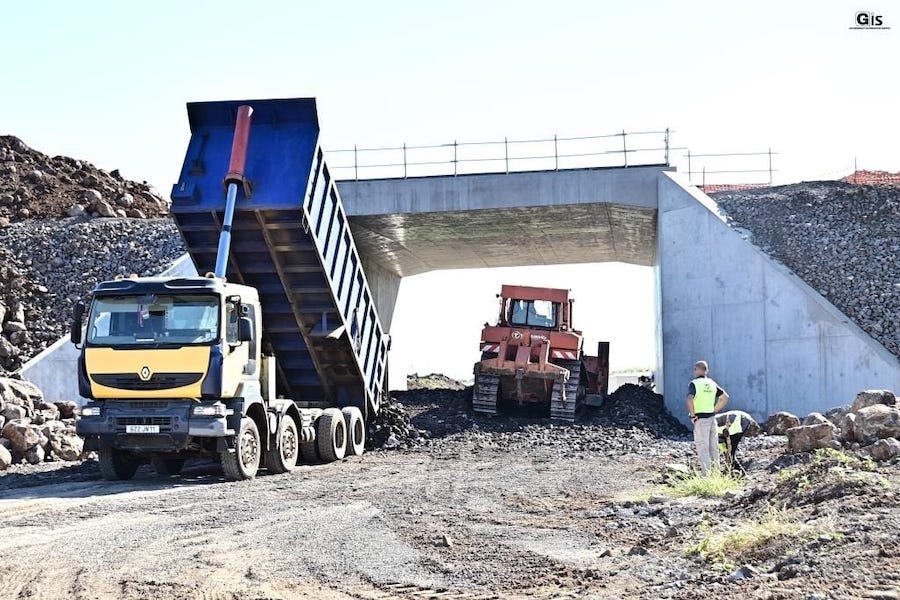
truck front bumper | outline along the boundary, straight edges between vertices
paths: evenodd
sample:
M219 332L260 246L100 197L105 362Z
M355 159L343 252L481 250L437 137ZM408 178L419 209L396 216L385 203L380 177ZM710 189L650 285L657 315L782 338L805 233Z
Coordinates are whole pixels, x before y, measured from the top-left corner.
M229 425L229 416L201 416L193 414L193 409L201 404L192 400L136 401L120 400L107 400L100 402L92 402L85 406L98 409L100 414L82 415L76 423L76 433L85 439L85 450L96 450L101 444L124 450L139 452L175 452L186 448L192 437L223 438L234 435L234 431Z

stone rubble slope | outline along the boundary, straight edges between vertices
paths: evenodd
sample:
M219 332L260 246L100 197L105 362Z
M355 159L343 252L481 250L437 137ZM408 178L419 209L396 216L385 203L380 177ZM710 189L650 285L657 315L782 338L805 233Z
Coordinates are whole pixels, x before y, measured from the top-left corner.
M57 218L67 216L119 217L144 218L165 216L169 211L169 203L160 196L145 182L139 183L123 179L116 169L109 173L84 161L62 156L51 157L30 148L21 140L13 136L0 136L0 228L12 222L33 218Z
M835 407L824 413L813 412L801 420L798 416L783 411L771 415L762 427L769 436L787 435L787 452L794 454L811 452L824 449L837 450L845 449L878 461L900 461L900 413L895 394L889 390L865 390L858 393L850 405Z
M73 401L52 403L45 402L41 391L31 383L14 379L0 378L0 471L20 463L36 464L58 460L75 461L82 459L83 441L75 433L75 413L77 405Z
M111 279L118 274L152 275L159 273L185 252L173 221L167 218L153 219L90 219L68 218L59 220L31 220L14 223L0 230L0 322L2 329L0 336L0 373L13 373L26 361L69 332L73 306L80 300L85 300L99 281Z
M766 252L784 264L825 297L892 353L900 358L900 186L857 185L841 182L806 182L778 187L716 193L711 195L727 215L730 226L750 230L754 242Z

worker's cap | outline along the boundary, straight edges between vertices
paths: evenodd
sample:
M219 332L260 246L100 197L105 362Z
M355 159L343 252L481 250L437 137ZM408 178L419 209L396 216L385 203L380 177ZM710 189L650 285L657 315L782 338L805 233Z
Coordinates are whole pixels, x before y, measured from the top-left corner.
M709 370L708 364L705 360L700 360L694 363L694 368L700 368L705 371Z

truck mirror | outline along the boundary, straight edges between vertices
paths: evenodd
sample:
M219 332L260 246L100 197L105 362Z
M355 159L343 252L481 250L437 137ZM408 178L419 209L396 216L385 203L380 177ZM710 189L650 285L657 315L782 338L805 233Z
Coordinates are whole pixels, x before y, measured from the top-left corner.
M70 337L71 342L76 345L80 344L82 340L82 325L85 306L83 302L78 302L73 309L73 320L71 328Z
M253 323L251 319L247 317L241 317L238 322L238 340L241 342L248 342L252 341L253 335Z

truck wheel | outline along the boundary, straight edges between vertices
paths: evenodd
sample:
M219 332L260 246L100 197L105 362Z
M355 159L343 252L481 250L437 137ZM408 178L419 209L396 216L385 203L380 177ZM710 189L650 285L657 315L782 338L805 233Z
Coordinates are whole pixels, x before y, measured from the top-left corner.
M296 423L293 417L285 414L281 419L275 438L275 442L266 454L266 466L271 473L285 473L293 470L297 463L300 443Z
M342 459L345 455L346 449L347 430L343 415L337 408L330 408L323 411L317 422L317 446L319 455L324 462L331 462Z
M237 437L234 452L221 452L221 464L227 481L234 481L250 479L255 476L259 467L261 456L261 445L259 432L255 422L250 417L242 417L240 431Z
M365 449L366 433L366 428L362 413L356 406L342 408L342 413L345 421L347 432L347 455L356 456L362 455Z
M167 477L179 475L186 461L184 457L157 454L151 457L151 463L154 469L159 476Z
M112 481L132 479L139 465L138 459L120 450L114 448L103 443L99 448L98 454L101 473L104 479Z

